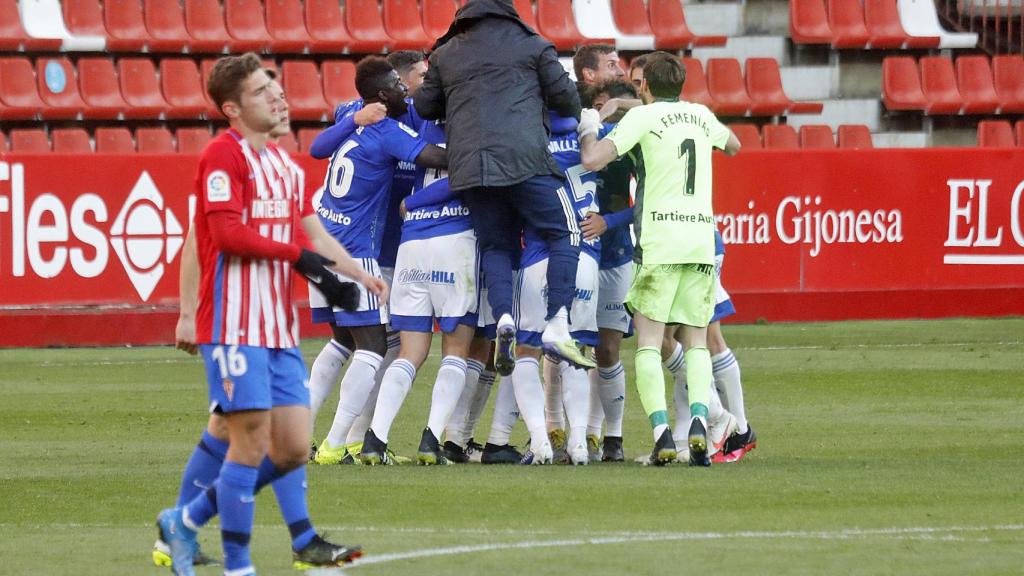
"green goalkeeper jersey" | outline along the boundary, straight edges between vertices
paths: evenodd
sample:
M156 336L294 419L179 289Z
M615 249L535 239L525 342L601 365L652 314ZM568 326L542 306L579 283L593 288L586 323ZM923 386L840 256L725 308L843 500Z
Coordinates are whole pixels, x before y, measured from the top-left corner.
M620 156L630 152L634 159L638 183L634 208L634 231L637 239L634 261L641 264L676 264L685 263L714 264L714 219L712 205L712 148L724 149L731 132L703 105L679 101L657 101L630 110L607 137L613 141Z

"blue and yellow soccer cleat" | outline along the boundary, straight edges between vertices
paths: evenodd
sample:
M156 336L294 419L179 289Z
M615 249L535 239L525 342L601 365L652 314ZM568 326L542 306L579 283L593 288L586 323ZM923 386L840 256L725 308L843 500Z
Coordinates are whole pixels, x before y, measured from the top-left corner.
M445 457L441 448L438 440L429 428L425 428L422 434L417 456L418 464L427 466L434 465L449 465L450 463Z
M387 444L378 438L372 429L368 429L359 452L359 462L366 465L386 465L390 464Z
M171 571L177 576L195 576L193 565L193 557L198 547L196 532L185 526L183 519L183 512L181 508L164 509L158 517L157 523L162 539L168 544L171 554Z
M677 455L677 451L675 443L673 439L671 429L666 428L656 443L649 459L650 464L657 466L663 466L676 460Z
M154 565L160 567L172 567L172 560L170 547L163 539L162 529L157 540L155 541L151 555ZM197 542L196 548L193 555L193 566L213 566L221 564L218 560L204 553L201 549Z
M583 354L577 341L570 339L550 342L544 342L542 347L545 354L554 361L564 361L577 368L587 370L596 368L596 363L590 358Z

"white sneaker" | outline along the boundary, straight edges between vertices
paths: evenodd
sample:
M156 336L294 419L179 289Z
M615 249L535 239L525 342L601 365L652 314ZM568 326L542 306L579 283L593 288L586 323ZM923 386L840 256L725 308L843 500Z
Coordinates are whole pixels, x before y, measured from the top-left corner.
M708 445L709 456L712 456L721 450L729 436L737 432L737 422L735 416L724 410L718 418L713 419L709 419L708 428Z
M553 449L545 434L540 441L536 440L531 442L531 450L533 457L531 464L538 465L551 464L553 460Z
M577 443L569 452L570 460L573 465L587 465L590 459L589 451L586 443Z

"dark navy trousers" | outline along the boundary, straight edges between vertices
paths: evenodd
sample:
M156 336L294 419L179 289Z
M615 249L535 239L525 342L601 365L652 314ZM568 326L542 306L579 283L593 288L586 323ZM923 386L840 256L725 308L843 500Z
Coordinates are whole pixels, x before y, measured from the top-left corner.
M547 271L548 294L547 315L548 320L562 307L570 311L575 294L575 284L580 248L581 234L565 182L552 176L535 176L519 184L505 187L481 187L469 189L462 194L471 212L471 216L480 248L484 284L488 291L488 299L495 319L513 312L513 270L518 267L522 244L522 230L525 224L531 227L548 243L549 259Z

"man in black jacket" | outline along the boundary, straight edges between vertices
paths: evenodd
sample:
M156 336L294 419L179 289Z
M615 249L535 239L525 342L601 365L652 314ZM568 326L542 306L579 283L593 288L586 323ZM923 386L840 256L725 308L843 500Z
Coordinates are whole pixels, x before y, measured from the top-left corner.
M548 108L562 116L579 118L580 106L577 90L557 58L554 47L520 20L511 0L470 0L457 14L448 32L436 42L424 83L414 96L415 109L424 119L446 119L450 188L464 195L480 245L484 279L494 316L498 321L497 371L508 377L515 365L515 326L512 318L513 300L513 260L518 258L523 223L535 228L547 242L549 247L547 327L543 335L545 350L587 369L595 365L574 346L568 331L568 312L575 294L575 281L581 235L561 170L548 151Z

